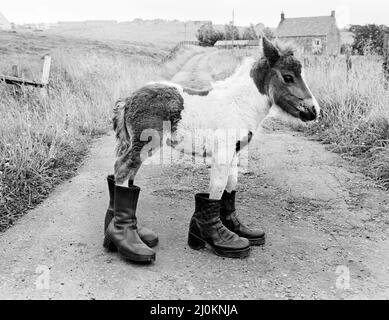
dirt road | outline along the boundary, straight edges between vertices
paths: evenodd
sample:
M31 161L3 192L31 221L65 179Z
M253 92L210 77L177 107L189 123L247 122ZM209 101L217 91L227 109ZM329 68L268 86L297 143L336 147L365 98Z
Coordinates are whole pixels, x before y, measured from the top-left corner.
M197 89L203 89L210 88L212 82L224 79L232 74L238 62L238 58L233 59L230 54L226 51L208 48L205 48L197 54L193 56L171 80L172 82L181 84L186 87ZM230 66L225 62L226 58L230 65Z
M90 154L74 179L59 186L47 201L24 217L12 228L0 236L0 299L65 299L250 299L389 298L389 202L388 193L378 189L352 166L336 155L326 151L324 146L286 129L264 129L262 134L257 134L250 149L250 166L248 172L241 175L238 197L238 207L241 217L251 225L261 226L267 231L267 245L262 248L253 248L250 257L244 260L231 260L218 257L209 251L193 251L186 244L188 224L194 209L194 193L207 190L208 171L206 167L190 165L158 166L146 165L140 171L137 183L142 189L139 206L139 221L154 229L160 236L156 263L149 266L141 266L125 262L115 254L107 253L103 248L103 220L108 199L105 177L112 169L115 142L112 134L95 141Z

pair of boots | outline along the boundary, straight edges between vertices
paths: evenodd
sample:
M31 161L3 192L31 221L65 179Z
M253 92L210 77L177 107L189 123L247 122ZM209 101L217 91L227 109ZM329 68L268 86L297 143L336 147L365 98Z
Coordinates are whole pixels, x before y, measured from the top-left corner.
M248 256L250 252L250 245L265 245L265 234L262 230L256 229L252 230L247 227L241 222L237 216L235 206L235 200L236 192L229 193L225 191L220 201L209 199L209 194L197 194L195 197L196 205L195 212L191 220L190 225L188 239L188 245L195 250L199 250L205 247L206 243L212 248L217 255L230 258L244 258Z
M243 258L248 256L250 251L250 245L263 245L265 241L265 233L260 230L251 230L242 224L236 215L235 204L235 198L236 192L229 193L225 191L221 200L210 200L208 194L199 194L195 196L196 208L190 223L188 243L191 248L197 250L204 248L207 243L211 246L217 255L232 258ZM154 262L156 254L151 248L158 244L158 238L153 231L137 226L136 211L140 188L132 185L128 187L115 186L114 176L107 177L110 199L105 219L105 234L104 247L111 251L118 251L123 258L136 262Z
M156 254L151 248L155 247L158 243L158 236L151 230L137 226L136 210L140 191L140 188L132 185L128 187L115 186L114 176L108 176L107 180L108 184L110 200L105 219L104 229L105 233L104 246L109 251L114 252L118 251L121 256L127 260L135 262L144 262L146 263L155 261Z

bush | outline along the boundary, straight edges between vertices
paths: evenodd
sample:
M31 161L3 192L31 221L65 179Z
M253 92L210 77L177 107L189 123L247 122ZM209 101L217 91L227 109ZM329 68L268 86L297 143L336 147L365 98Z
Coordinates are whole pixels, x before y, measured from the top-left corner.
M240 38L239 29L231 24L227 24L226 26L225 24L225 35L224 33L225 40L239 40Z
M214 29L212 23L208 23L201 26L197 33L197 38L201 46L214 46L214 45L217 41L222 40L225 38L223 33Z
M385 26L381 25L381 26L374 24L369 24L363 26L359 25L355 25L351 26L350 31L354 33L354 41L352 47L353 51L358 54L363 55L367 53L374 53L379 55L383 55L384 37L384 30Z
M243 40L256 40L258 39L258 35L253 24L251 24L250 27L245 28L241 38Z

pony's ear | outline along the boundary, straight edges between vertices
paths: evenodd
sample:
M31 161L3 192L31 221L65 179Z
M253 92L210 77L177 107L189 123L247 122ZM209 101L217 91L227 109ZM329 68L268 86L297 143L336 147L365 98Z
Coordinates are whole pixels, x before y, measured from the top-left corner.
M277 62L280 57L280 53L278 49L265 37L263 37L263 50L265 58L267 59L270 65L271 66L272 66Z

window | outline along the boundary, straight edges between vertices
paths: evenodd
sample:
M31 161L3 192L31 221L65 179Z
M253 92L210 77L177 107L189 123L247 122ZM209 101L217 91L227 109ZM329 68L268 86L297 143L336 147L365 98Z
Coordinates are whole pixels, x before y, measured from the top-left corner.
M314 39L313 41L313 45L317 47L321 46L322 44L321 39Z

